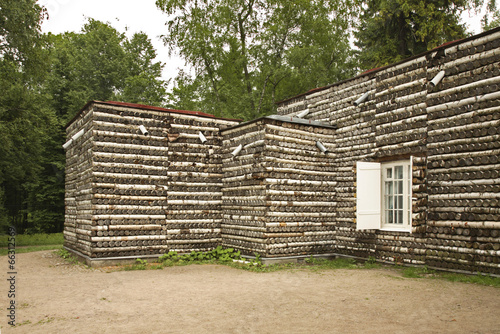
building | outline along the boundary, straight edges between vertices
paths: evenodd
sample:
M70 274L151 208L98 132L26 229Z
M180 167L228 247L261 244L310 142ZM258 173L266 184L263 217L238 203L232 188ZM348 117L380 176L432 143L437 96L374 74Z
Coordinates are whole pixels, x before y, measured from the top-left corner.
M66 144L66 214L64 234L65 246L89 262L102 263L96 260L158 255L173 250L184 252L209 250L221 243L221 229L222 214L220 209L222 192L221 148L222 144L221 129L238 123L237 121L218 118L204 113L174 110L126 103L90 101L67 126L68 140Z
M90 102L68 126L65 247L91 260L158 255L169 250L185 251L209 249L219 244L236 248L249 256L257 254L266 259L298 259L312 255L348 256L447 269L500 274L500 28L450 43L398 63L364 73L354 78L310 91L279 103L278 114L241 124L203 114L112 102ZM141 134L141 124L150 134ZM209 141L202 144L200 133Z

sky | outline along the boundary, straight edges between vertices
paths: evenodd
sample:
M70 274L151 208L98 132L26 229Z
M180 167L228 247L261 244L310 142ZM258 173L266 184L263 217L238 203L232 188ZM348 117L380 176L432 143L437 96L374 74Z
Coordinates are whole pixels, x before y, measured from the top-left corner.
M68 31L79 32L88 17L108 23L120 32L124 32L128 28L126 33L129 38L136 32L143 31L148 35L157 51L158 56L156 60L165 63L162 78L166 80L173 78L177 75L179 68L187 68L183 60L178 56L174 55L170 57L168 53L168 48L164 46L159 37L166 32L166 23L168 16L156 7L154 0L38 0L39 4L47 8L49 19L42 24L42 31L56 34ZM480 33L480 16L466 13L462 18L469 26L469 31Z

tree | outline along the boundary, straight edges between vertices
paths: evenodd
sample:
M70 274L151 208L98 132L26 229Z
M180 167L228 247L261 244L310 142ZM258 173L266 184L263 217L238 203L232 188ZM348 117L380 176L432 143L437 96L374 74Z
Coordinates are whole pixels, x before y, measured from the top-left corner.
M170 95L171 105L180 108L192 106L217 115L249 119L274 112L276 101L318 86L334 82L352 75L352 60L348 37L349 1L342 2L322 0L292 0L220 0L212 1L182 0L157 0L157 6L172 17L168 24L168 32L164 37L164 43L170 47L171 52L177 51L195 71L194 79L183 72L176 78L174 91Z
M145 33L135 33L130 40L108 24L90 18L80 33L66 33L59 35L50 35L51 49L51 73L47 87L48 93L52 98L52 105L65 125L88 100L119 100L156 105L162 104L165 98L165 83L160 77L164 65L160 62L154 62L156 51Z
M356 43L360 50L359 55L360 66L364 69L369 69L393 63L436 47L446 42L466 37L465 25L460 22L460 16L463 11L479 7L483 0L365 0L362 4L358 27L355 33Z
M65 161L65 153L61 146L65 141L65 124L90 100L120 100L131 102L159 105L163 102L165 94L165 83L160 79L163 63L153 61L157 54L145 33L136 33L130 40L106 23L90 19L82 28L81 34L69 32L59 35L48 35L50 58L49 73L43 89L45 102L58 118L53 123L42 158L39 162L40 173L45 176L30 184L28 193L29 231L42 232L52 232L61 231L64 223L64 180L63 173Z
M497 9L495 0L489 0L488 4L487 5L487 10L482 19L482 27L483 31L486 31L500 26L500 10Z
M47 59L45 42L39 26L45 17L45 11L33 0L0 0L0 92L0 165L0 217L1 228L5 229L5 225L15 225L20 233L28 226L30 218L29 192L42 178L43 167L41 162L45 155L45 150L50 139L50 131L55 123L55 115L46 105L43 93L40 88L45 78Z
M60 35L42 35L40 25L45 17L45 11L33 0L0 0L0 101L0 191L0 230L9 225L16 226L18 233L45 232L60 232L64 223L64 172L65 153L61 146L65 140L64 126L88 100L95 99L101 100L120 99L151 104L161 104L164 98L164 82L160 79L162 64L154 61L156 53L146 35L142 33L135 34L130 40L107 24L91 19L83 28L81 33L67 33Z
M151 41L146 34L141 32L134 34L131 40L125 39L123 46L125 53L125 80L122 91L118 95L120 100L135 103L141 103L160 106L164 102L166 94L166 83L160 79L164 65L162 62L153 62L157 55Z

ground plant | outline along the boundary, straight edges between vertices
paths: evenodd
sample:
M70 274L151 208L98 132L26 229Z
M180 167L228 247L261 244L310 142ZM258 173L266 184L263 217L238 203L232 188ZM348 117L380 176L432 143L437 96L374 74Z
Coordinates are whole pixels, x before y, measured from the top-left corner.
M387 265L378 263L374 257L370 257L365 261L349 258L328 259L311 256L300 262L265 265L261 262L260 255L255 253L253 258L243 258L240 252L232 248L225 248L219 246L209 252L192 252L183 254L173 251L164 254L152 263L142 259L136 259L134 263L129 265L116 266L108 270L156 270L174 266L182 266L194 264L219 264L255 272L271 272L283 270L308 270L317 271L343 269L373 269L388 268L400 273L403 278L420 279L442 279L455 282L470 283L500 288L500 277L485 275L479 273L472 275L439 271L423 266L408 267ZM71 264L79 264L78 260L69 252L61 247L64 240L62 233L49 234L16 235L16 253L22 253L55 249L58 256ZM0 255L6 255L8 251L7 246L7 236L0 236Z

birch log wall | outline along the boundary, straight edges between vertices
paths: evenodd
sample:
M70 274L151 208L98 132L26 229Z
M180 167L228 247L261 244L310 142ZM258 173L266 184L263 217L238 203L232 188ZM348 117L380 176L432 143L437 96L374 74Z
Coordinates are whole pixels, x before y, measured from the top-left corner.
M89 102L67 127L66 206L65 247L89 259L125 257L157 256L170 250L182 252L209 250L220 244L238 249L247 255L259 254L265 258L281 258L322 254L336 254L411 264L425 264L433 267L500 274L500 58L500 28L448 44L396 64L366 72L354 78L313 90L280 103L277 116L269 116L242 124L197 112L176 111L153 107L114 102ZM357 162L390 162L402 160L411 162L409 202L411 213L409 231L397 231L381 228L357 229L357 193Z
M224 246L240 249L243 254L250 255L258 254L266 258L315 254L333 253L335 248L336 181L334 129L331 125L313 121L307 123L294 117L266 117L221 131L224 139L223 170L224 174L222 239ZM241 151L234 156L233 151L241 145ZM321 145L329 151L324 153L319 149Z
M335 140L338 166L336 251L341 254L365 257L372 256L385 260L405 263L426 264L434 267L496 273L500 273L500 98L500 28L485 33L445 45L402 62L362 74L355 78L309 92L280 103L278 107L278 114L292 116L308 109L308 119L328 121L338 127ZM356 230L356 161L393 161L412 157L412 232L394 232L379 230ZM356 105L352 103L368 92L367 98Z
M203 113L177 111L153 107L115 102L102 102L92 101L86 105L68 127L66 179L66 200L65 247L91 259L134 256L157 255L172 250L184 252L210 249L221 242L221 189L222 185L220 129L238 123L232 120L218 119ZM84 133L77 139L74 133Z

